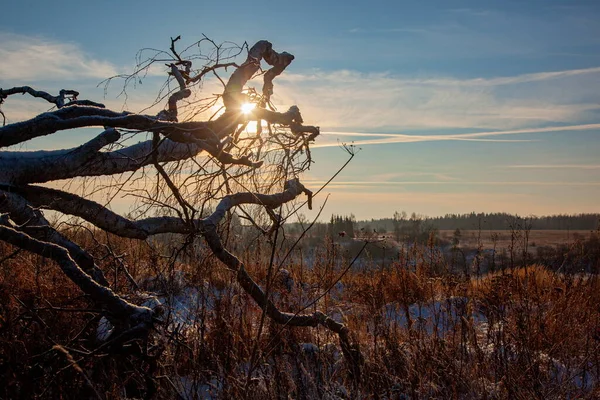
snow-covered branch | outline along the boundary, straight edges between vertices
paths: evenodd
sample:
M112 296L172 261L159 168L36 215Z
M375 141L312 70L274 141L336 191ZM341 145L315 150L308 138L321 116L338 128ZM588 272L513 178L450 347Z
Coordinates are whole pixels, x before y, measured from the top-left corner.
M0 89L0 105L8 96L16 94L29 94L34 97L41 98L51 103L55 104L57 108L61 108L65 106L82 105L92 106L104 108L103 104L94 102L87 100L78 100L79 92L72 90L66 90L64 89L60 91L58 96L53 96L48 93L43 91L35 90L28 86L23 86L21 87L15 87L8 89Z

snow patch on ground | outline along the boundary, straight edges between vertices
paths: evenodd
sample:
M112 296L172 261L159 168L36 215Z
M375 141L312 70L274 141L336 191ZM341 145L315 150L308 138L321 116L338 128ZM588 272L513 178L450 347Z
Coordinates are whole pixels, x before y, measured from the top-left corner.
M416 303L408 306L408 317L406 307L395 303L386 305L385 308L385 315L388 320L396 323L400 326L406 328L413 327L411 329L424 330L430 335L436 333L441 336L453 330L456 324L460 323L463 317L471 319L475 325L487 323L487 319L484 314L476 310L473 304L469 304L470 300L465 297L451 297L445 300L440 300L427 303Z
M206 282L201 287L193 286L186 281L183 273L175 275L175 280L169 285L175 289L172 294L167 294L158 292L142 293L136 293L136 303L154 310L161 309L161 317L168 325L171 329L175 329L181 331L195 327L198 316L202 315L202 311L208 311L213 310L217 301L224 295L224 291L220 290ZM101 341L107 341L114 330L113 324L105 317L102 317L99 322L96 333L97 340ZM151 289L159 289L159 279L155 278L151 278L142 283L143 287L147 287Z
M183 400L210 400L219 398L219 394L222 389L217 379L212 379L208 382L195 379L185 376L175 377L172 381L173 385L177 391L179 396Z

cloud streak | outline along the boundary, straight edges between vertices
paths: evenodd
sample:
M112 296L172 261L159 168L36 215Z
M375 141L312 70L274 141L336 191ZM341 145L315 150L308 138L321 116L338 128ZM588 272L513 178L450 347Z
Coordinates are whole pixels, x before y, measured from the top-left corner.
M461 79L442 77L406 77L385 73L362 73L346 70L325 72L318 71L302 74L284 74L278 78L278 89L274 98L277 104L287 106L297 104L311 120L317 120L324 130L406 129L474 128L500 130L535 128L546 125L566 124L571 125L597 122L600 109L600 67L591 68L544 72L501 77Z
M76 42L62 42L39 36L30 36L0 31L0 87L9 87L27 85L56 95L60 89L74 89L79 91L82 98L99 101L116 110L123 109L134 112L156 113L165 107L166 98L151 109L145 109L154 103L158 92L168 77L167 69L162 61L155 63L138 75L146 84L140 85L136 79L127 89L127 95L122 94L125 79L113 79L110 84L97 86L100 81L124 73L132 73L135 69L134 65L122 66L106 60L101 60L86 52ZM1 105L9 123L30 118L51 108L48 102L28 96L13 96ZM195 93L187 100L198 101L211 93L223 91L218 81L214 79L205 81L202 93ZM209 111L197 117L207 119L211 115ZM140 58L151 57L154 53L149 51Z
M10 33L0 32L0 78L4 81L39 81L60 79L65 80L72 80L80 78L104 78L117 74L117 70L115 66L108 62L96 59L86 53L76 43L62 43L39 37L34 37Z
M362 186L381 186L428 185L447 185L454 186L458 185L475 186L585 186L600 186L600 182L546 181L338 181L334 181L327 187L336 185L349 187ZM304 180L304 184L323 185L327 181L318 181Z
M503 166L502 168L528 169L572 169L589 170L593 170L600 169L600 164L540 164L535 165L515 165Z
M454 79L456 78L408 78L396 77L389 73L371 73L365 74L354 71L346 70L342 70L331 72L316 71L308 74L291 74L285 75L280 78L285 81L298 82L319 82L326 80L341 82L350 82L354 80L362 78L371 79L382 79L402 85L456 87L454 86L481 87L490 87L525 83L538 82L563 78L579 76L592 75L600 73L600 67L592 67L588 68L558 71L549 71L517 75L515 76L504 76L488 78Z
M337 132L327 131L322 133L326 136L337 137L369 137L373 139L356 140L351 143L356 146L389 144L394 143L408 143L438 141L472 141L495 142L529 142L534 140L508 139L490 139L487 137L510 135L573 131L600 130L600 124L584 124L582 125L575 125L522 129L498 131L492 131L458 134L436 135L428 135L381 133L347 132ZM315 148L332 147L339 146L339 143L333 142L316 144L311 147Z

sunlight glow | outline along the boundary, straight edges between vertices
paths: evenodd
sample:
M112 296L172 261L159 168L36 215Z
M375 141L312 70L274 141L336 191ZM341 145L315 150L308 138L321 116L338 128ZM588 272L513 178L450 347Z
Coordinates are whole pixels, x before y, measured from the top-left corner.
M249 114L256 106L256 104L254 103L244 103L241 108L243 114Z

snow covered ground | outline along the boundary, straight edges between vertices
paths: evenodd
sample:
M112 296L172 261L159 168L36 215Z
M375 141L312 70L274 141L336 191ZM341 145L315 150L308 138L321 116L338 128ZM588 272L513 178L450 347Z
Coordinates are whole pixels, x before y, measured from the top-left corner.
M385 308L385 316L388 320L396 323L403 328L421 329L425 331L430 335L435 334L443 337L448 331L453 331L456 324L460 323L463 316L471 318L474 324L486 323L487 319L482 312L477 311L474 304L469 304L470 300L465 297L451 297L444 300L439 300L425 303L423 302L412 304L407 307L397 304L388 304Z

